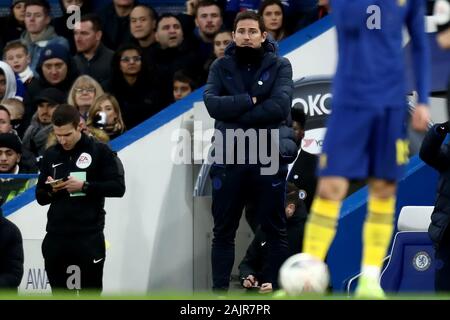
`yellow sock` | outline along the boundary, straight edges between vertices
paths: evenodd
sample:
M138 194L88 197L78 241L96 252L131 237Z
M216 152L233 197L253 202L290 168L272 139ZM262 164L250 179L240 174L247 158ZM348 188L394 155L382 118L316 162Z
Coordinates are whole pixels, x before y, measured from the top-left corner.
M383 260L386 256L387 250L391 240L393 229L395 207L396 197L391 197L386 199L382 199L373 197L369 197L368 204L368 214L364 223L363 236L363 254L362 267L373 266L381 269L383 264Z
M303 245L303 252L307 253L323 261L324 261L327 253L336 233L337 219L338 219L341 205L341 201L327 200L316 196L311 208L311 213L305 227L305 233Z

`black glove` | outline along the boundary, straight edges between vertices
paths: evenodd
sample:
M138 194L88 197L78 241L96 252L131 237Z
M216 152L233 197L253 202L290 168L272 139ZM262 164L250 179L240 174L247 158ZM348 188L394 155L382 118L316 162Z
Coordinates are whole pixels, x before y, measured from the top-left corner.
M450 121L445 122L437 125L439 126L436 127L436 132L441 135L445 135L450 132Z

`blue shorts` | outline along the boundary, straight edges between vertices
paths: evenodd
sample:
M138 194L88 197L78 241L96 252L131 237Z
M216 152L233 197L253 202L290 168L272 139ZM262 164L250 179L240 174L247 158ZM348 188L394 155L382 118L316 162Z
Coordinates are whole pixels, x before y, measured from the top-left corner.
M319 176L338 176L350 179L363 179L369 177L395 181L403 174L404 165L408 162L409 152L408 143L406 139L407 125L405 118L407 110L406 106L393 108L353 108L336 106L328 119L327 128L319 164Z

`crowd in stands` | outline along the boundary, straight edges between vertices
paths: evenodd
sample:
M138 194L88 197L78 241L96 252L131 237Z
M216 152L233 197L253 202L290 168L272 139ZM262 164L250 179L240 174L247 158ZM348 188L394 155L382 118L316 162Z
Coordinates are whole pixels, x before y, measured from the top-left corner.
M29 167L37 171L38 161L46 147L52 144L50 118L55 106L62 103L71 104L78 109L86 132L106 142L129 130L204 84L213 60L225 56L225 49L232 40L232 24L236 13L245 10L258 11L264 19L265 26L274 40L280 40L321 17L320 0L292 1L269 0L237 1L187 0L185 13L158 12L150 6L133 0L114 0L102 8L94 9L93 1L85 0L74 1L60 0L62 16L52 18L50 5L47 0L12 0L10 7L10 15L0 18L0 102L9 112L10 131L15 133L22 141ZM79 17L76 21L71 4L79 7Z

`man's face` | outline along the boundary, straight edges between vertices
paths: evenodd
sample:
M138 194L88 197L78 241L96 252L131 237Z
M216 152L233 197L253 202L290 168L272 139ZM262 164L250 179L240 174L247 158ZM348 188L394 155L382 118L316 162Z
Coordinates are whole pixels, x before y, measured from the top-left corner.
M38 111L38 118L41 123L45 125L51 123L51 119L54 111L56 109L56 105L48 103L49 102L42 102L38 104L37 113Z
M53 125L54 132L58 142L62 146L64 150L71 150L75 147L76 143L80 140L82 127L83 126L79 125L76 127L72 124L65 124L67 125L59 126Z
M6 91L6 80L5 75L1 74L0 75L0 100L3 99L4 96Z
M304 137L304 130L301 126L299 122L295 121L292 122L292 126L294 133L294 137L298 144L299 143L300 143Z
M11 121L11 120L7 112L3 110L0 110L0 133L8 133L12 130Z
M90 52L96 49L100 43L102 36L102 31L94 32L93 25L91 21L83 21L75 24L74 33L74 38L77 50L77 52L82 53Z
M267 33L265 32L261 33L258 21L251 19L245 19L239 21L236 26L236 30L232 32L233 39L237 46L241 47L245 47L260 48L262 44L266 39Z
M44 8L40 6L35 5L31 5L26 7L25 16L25 22L26 30L32 34L40 34L48 26L50 22L50 18L45 12Z
M215 5L203 7L198 8L195 20L196 25L201 33L208 37L211 37L217 33L220 29L223 23L221 13L219 7Z
M159 22L157 32L155 36L157 42L160 43L162 49L178 47L182 43L183 39L183 33L180 22L176 18L172 17L164 18Z
M149 12L146 8L140 7L136 7L131 11L130 18L130 30L133 37L139 40L148 38L155 30L156 23L151 17Z
M45 79L52 85L56 85L60 83L66 78L68 70L67 65L64 61L58 58L51 58L53 59L46 60L42 65L42 72L43 74Z
M8 148L2 147L0 147L0 173L6 174L9 173L13 173L15 169L17 164L19 163L21 156L21 155L17 153L13 150Z
M28 56L23 48L14 48L16 49L11 49L6 52L5 57L6 62L9 64L15 73L20 73L24 71L29 64L30 62L30 57Z

